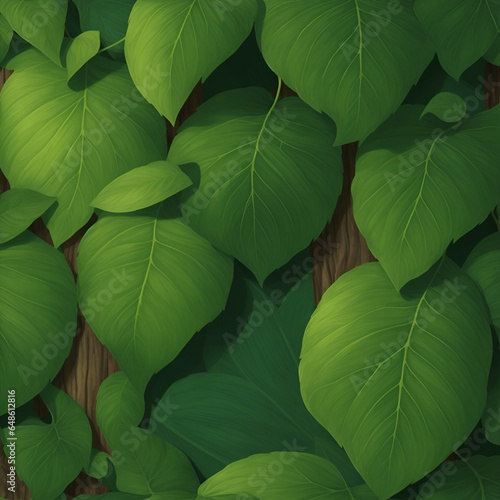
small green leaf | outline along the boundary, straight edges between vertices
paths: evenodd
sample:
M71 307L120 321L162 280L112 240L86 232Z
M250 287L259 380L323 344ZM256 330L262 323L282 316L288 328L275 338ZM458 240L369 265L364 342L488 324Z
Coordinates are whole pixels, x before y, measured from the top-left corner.
M156 204L170 197L191 185L192 181L178 166L168 161L157 161L145 166L136 168L117 178L104 188L92 202L91 205L106 211L119 213L136 211Z
M182 126L171 147L169 159L177 164L195 163L201 177L194 187L183 192L183 214L190 224L217 247L241 261L254 273L260 283L273 271L283 265L319 235L332 215L342 187L342 171L341 150L333 147L335 128L330 119L317 113L296 97L274 102L269 93L260 88L251 87L221 93L204 104Z
M68 4L68 0L60 0L56 1L50 0L0 0L0 13L4 15L11 27L24 39L38 49L56 64L60 66L60 52L64 34L64 28Z
M311 277L306 274L286 296L273 290L265 291L254 281L244 280L236 281L224 314L203 331L206 337L205 362L209 373L198 373L173 383L153 411L150 429L186 453L207 478L231 463L254 454L283 450L294 452L303 451L315 454L317 439L322 440L331 452L329 457L350 484L358 484L362 481L344 452L307 411L301 397L297 371L303 333L314 307Z
M131 13L125 43L125 55L132 79L142 94L173 124L182 106L201 77L204 81L223 61L236 51L251 31L257 11L257 5L255 0L191 0L137 0Z
M109 469L109 461L111 461L111 456L104 452L96 449L92 449L90 458L89 463L84 466L84 470L86 474L90 476L95 478L100 479L108 475Z
M80 69L92 58L98 53L100 45L100 36L98 31L86 31L70 41L66 56L66 65L68 74L67 77L68 82L76 73Z
M37 395L58 372L70 351L76 328L77 313L76 290L72 273L63 255L31 233L27 231L0 246L0 264L1 276L0 299L0 322L1 326L0 345L0 393L6 395L8 390L16 389L16 405L19 407ZM7 411L7 396L0 400L0 415Z
M441 92L431 99L423 111L420 118L431 112L441 120L445 122L458 122L466 115L467 111L466 105L463 99L455 94L448 92Z
M497 203L500 190L500 170L498 166L500 143L498 136L500 117L500 106L477 114L459 123L447 126L440 120L429 114L420 119L424 107L405 105L378 129L360 148L352 190L354 217L373 255L378 259L397 288L427 271L441 256L451 242L457 240L485 220Z
M14 238L25 230L55 202L55 198L27 189L11 189L0 195L0 244L4 243Z
M44 500L55 497L63 492L65 488L78 474L89 461L91 450L92 433L86 414L78 404L64 392L49 384L42 392L41 396L52 417L51 424L46 424L37 418L31 417L21 424L16 426L15 432L16 438L16 471L21 479L26 483L32 495L33 500ZM4 450L7 454L9 448L5 445Z
M458 3L454 0L415 0L415 11L438 54L440 63L449 74L458 80L463 72L486 53L493 43L500 38L500 7L497 1L491 1L463 0Z
M403 296L395 289L379 263L365 264L341 276L324 294L305 331L299 370L302 395L309 411L332 435L345 450L365 481L384 500L422 477L440 464L463 439L471 433L481 416L486 400L486 390L492 355L492 339L488 322L488 312L482 296L470 277L450 260L445 258L428 272L405 288Z
M409 2L389 2L385 0L307 0L307 9L303 0L265 0L265 15L257 23L257 30L263 55L270 68L307 103L316 110L326 112L335 122L338 129L335 144L340 145L364 139L397 110L412 86L416 84L424 70L432 59L433 53Z
M500 463L500 456L495 456L487 457L479 455L466 460L454 461L446 465L447 472L443 483L443 473L438 470L435 474L437 477L431 476L428 482L424 483L420 489L420 493L416 500L470 500L474 499L481 500L495 500L500 498L500 481L499 477Z
M477 246L472 251L464 265L463 268L474 280L484 294L490 310L493 324L500 338L500 233L496 232L481 240Z
M11 40L13 35L13 31L10 25L4 16L0 12L0 63L4 59L7 54Z
M144 101L131 81L126 65L102 56L93 57L72 79L68 86L66 69L57 67L37 51L30 49L10 60L11 67L17 68L4 86L0 96L0 143L4 145L0 150L0 164L12 187L33 189L49 196L57 196L58 202L44 217L55 246L61 245L89 220L93 212L90 203L103 187L122 174L145 163L164 159L166 155L165 122L152 107Z
M96 417L99 427L108 441L112 441L114 436L118 435L138 425L141 421L143 417L145 409L144 398L142 394L132 385L124 372L121 371L108 376L101 385L97 397Z
M221 312L225 305L232 279L233 263L231 258L213 248L211 244L188 227L174 206L165 202L144 211L121 215L102 213L97 222L85 235L79 247L78 260L79 303L83 314L100 340L108 347L133 384L142 390L152 375L173 360L193 335Z
M124 38L126 33L128 20L130 13L136 0L74 0L79 12L80 24L83 31L96 30L100 31L101 39L105 46L109 46ZM107 52L117 59L124 61L124 44L120 43L109 49Z
M204 500L214 498L227 498L223 495L237 494L236 499L247 500L253 498L261 500L307 500L323 498L334 500L377 500L377 496L365 485L349 487L337 468L327 460L310 454L295 452L272 452L274 453L254 455L231 464L221 471L204 482L198 490L198 500Z

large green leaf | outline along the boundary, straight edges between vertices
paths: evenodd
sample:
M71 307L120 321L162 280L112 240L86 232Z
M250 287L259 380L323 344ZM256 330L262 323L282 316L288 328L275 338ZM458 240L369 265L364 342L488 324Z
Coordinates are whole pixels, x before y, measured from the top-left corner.
M151 430L178 447L188 455L205 476L210 476L229 464L253 454L285 450L294 452L305 451L323 455L323 446L330 448L329 457L339 469L350 484L359 484L361 480L343 451L307 411L301 398L297 370L303 332L314 308L311 277L306 275L286 297L276 289L266 292L253 281L238 280L232 290L226 312L203 333L208 334L205 355L208 372L191 375L173 384L152 412Z
M451 123L460 121L467 113L467 108L463 99L459 96L453 93L447 92L441 92L433 97L429 102L422 113L421 117L428 113L432 113L441 120Z
M11 41L13 35L13 31L11 27L5 17L0 13L0 63L4 59L9 49L9 45Z
M308 0L306 5L303 0L265 0L266 12L259 29L262 52L269 66L306 102L316 110L325 112L335 120L338 128L336 144L343 144L364 139L398 108L412 85L416 83L433 56L411 4L381 0Z
M83 67L88 61L98 53L100 45L100 36L98 31L86 31L70 41L66 56L67 77L68 81L75 75L77 71Z
M31 225L32 222L39 217L55 202L55 198L47 196L32 190L24 189L11 189L0 195L0 244L7 242L17 236Z
M101 56L95 57L67 85L67 70L56 66L34 50L29 50L11 59L10 64L15 70L5 85L0 96L0 144L0 164L12 187L29 188L58 198L58 205L46 219L54 243L57 247L89 220L93 211L89 204L104 186L123 173L151 161L163 159L166 154L165 123L152 107L145 102L134 87L125 65Z
M29 232L25 232L14 239L0 246L0 268L1 272L0 291L0 392L6 395L8 390L14 389L16 393L16 403L19 407L37 395L58 372L69 353L75 333L77 315L76 290L72 273L62 254ZM0 415L7 411L7 398L3 397L0 401Z
M410 484L420 479L444 460L459 442L469 435L480 418L485 404L488 375L492 356L492 339L488 322L488 312L482 296L470 277L451 261L443 258L430 272L408 285L402 297L395 289L379 263L365 264L345 274L331 286L323 296L305 332L299 370L302 394L306 405L313 415L345 449L355 466L367 483L383 500Z
M56 498L64 489L78 474L90 459L92 433L86 414L78 404L64 392L49 384L41 394L43 400L50 412L52 419L51 423L47 424L34 417L27 418L21 425L17 425L15 431L15 465L17 474L27 485L32 495L32 500L44 500ZM9 432L4 428L5 444L4 450L8 455L9 451L8 445L13 442L8 440Z
M178 166L168 161L156 161L148 165L136 168L117 178L104 188L92 202L91 205L106 211L121 213L134 211L149 207L170 197L192 184L188 176L180 170Z
M169 159L177 164L196 163L202 176L198 183L184 193L183 214L194 228L209 239L215 246L234 256L250 268L261 283L274 270L281 266L318 236L333 213L342 185L342 166L340 149L333 149L335 127L329 119L317 113L297 98L290 98L275 102L264 89L253 87L221 93L200 107L194 115L185 122L171 147Z
M484 409L482 417L482 425L484 429L486 438L493 444L500 446L500 351L497 344L494 349L492 365L490 371L488 386L488 394L485 408Z
M204 500L208 498L218 498L218 495L241 494L239 498L243 500L253 495L260 500L309 500L313 499L336 500L377 500L377 496L365 485L357 486L350 488L336 467L325 459L305 453L291 452L274 452L274 453L254 455L231 464L223 470L210 478L201 485L198 492L200 500Z
M255 0L185 0L138 0L135 4L130 17L125 44L125 54L131 75L137 87L150 103L151 102L173 125L182 106L201 77L204 81L215 68L235 52L251 31L257 11L257 5Z
M233 260L217 250L185 224L173 204L163 203L143 211L125 215L103 214L95 225L86 233L79 247L78 260L79 301L82 312L98 337L110 350L133 384L142 389L152 375L173 360L195 332L217 316L224 307L232 280Z
M27 41L43 53L56 64L60 65L60 50L64 35L64 28L68 4L68 0L0 0L0 13L4 15L10 25L23 39Z
M375 132L360 148L352 190L355 219L371 250L398 289L407 282L428 270L440 257L452 241L458 239L484 220L497 203L500 190L500 170L498 166L500 143L498 139L500 118L500 106L473 116L457 124L450 125L429 114L421 118L424 106L404 106Z
M445 70L457 80L465 70L484 55L496 40L500 40L500 2L496 0L463 0L459 2L452 0L415 0L415 11L421 22L423 27L427 32L439 57L440 62Z
M479 455L466 460L454 461L446 467L446 475L443 483L443 473L439 470L425 483L420 487L420 493L416 500L496 500L500 499L500 479L499 475L500 467L500 456L487 457Z
M474 280L480 288L484 295L488 303L490 310L493 323L500 337L500 233L496 232L485 238L474 248L464 265L463 268Z
M79 12L80 22L81 27L84 31L89 30L96 30L100 31L102 41L105 46L112 45L125 37L129 15L136 0L73 0L77 7ZM121 43L107 50L113 57L123 60L124 44Z

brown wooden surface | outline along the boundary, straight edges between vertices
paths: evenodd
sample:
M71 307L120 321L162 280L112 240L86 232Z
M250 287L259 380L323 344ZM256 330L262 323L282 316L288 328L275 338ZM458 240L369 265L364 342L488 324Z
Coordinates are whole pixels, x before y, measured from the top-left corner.
M119 370L117 363L106 347L101 344L79 311L78 316L78 327L71 351L61 370L54 380L53 384L65 391L80 404L88 416L92 430L92 447L108 452L109 448L103 435L96 423L96 399L98 390L103 380L113 373ZM70 500L80 494L100 494L110 491L96 480L83 473L64 490ZM203 90L200 83L195 89L181 111L174 127L167 123L167 140L170 145L180 124L195 111L196 107L200 105L203 99ZM8 491L4 479L6 477L7 465L5 456L2 452L0 463L0 496L9 500L13 499L28 500L31 496L26 486L17 477L15 494ZM76 279L77 273L77 263L76 258L78 246L85 232L96 220L95 215L87 225L75 234L72 238L62 245L62 249ZM42 220L38 218L29 229L48 243L52 244L50 235ZM1 69L0 78L0 90L11 72ZM3 175L0 175L0 193L8 189L8 183ZM38 397L37 410L41 416L44 411L43 404Z
M485 66L485 98L486 108L489 109L499 104L500 102L500 66L496 66L486 61Z

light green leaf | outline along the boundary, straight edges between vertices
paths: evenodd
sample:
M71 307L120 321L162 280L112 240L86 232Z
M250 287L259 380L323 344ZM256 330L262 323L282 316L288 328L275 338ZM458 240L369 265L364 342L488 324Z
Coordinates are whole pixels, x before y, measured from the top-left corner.
M98 53L100 45L100 36L98 31L86 31L70 41L69 47L66 54L67 80L69 81L76 73L80 69L92 58Z
M104 186L123 173L148 162L162 159L166 156L165 121L141 97L133 85L125 65L103 57L94 57L73 79L68 87L66 69L59 68L31 49L12 59L11 65L19 67L6 83L0 96L0 141L3 145L0 151L0 164L12 187L29 188L58 198L58 205L45 219L56 247L69 238L90 219L93 211L89 204Z
M398 108L412 86L416 83L433 56L411 4L381 0L308 0L306 7L303 0L265 0L266 12L262 22L257 24L262 52L267 63L301 98L316 110L326 112L336 123L338 130L335 144L339 145L365 139L372 132Z
M462 98L455 94L448 92L441 92L431 99L420 116L421 119L424 115L431 113L438 117L441 120L447 122L457 122L464 118L467 112L466 104Z
M111 456L107 453L96 449L92 449L90 458L89 463L84 466L84 470L86 474L90 476L95 478L100 479L107 476L109 471L109 461L111 461Z
M5 17L0 13L0 63L4 59L9 49L9 46L13 35L13 31L11 27Z
M423 484L420 489L420 493L416 500L498 500L500 497L500 481L499 477L500 463L500 456L495 456L487 457L479 455L466 460L454 461L447 465L447 472L444 483L441 478L431 476L428 482Z
M168 198L191 185L191 180L178 166L168 161L157 161L145 166L136 168L117 178L104 188L92 202L91 205L106 211L119 213L136 211L151 206Z
M137 495L119 492L112 492L101 495L80 495L73 500L144 500L152 497L149 495Z
M405 283L427 271L440 257L451 242L457 240L484 220L497 203L500 190L500 171L498 164L500 145L498 138L500 118L500 105L457 124L447 125L432 115L427 115L420 119L424 106L404 106L360 147L352 189L355 219L373 254L380 262L396 287L400 289Z
M31 233L26 231L14 239L0 246L0 268L1 272L0 295L0 322L1 326L0 347L0 393L7 395L7 391L14 389L16 393L16 405L20 406L38 394L59 371L70 350L75 333L77 315L76 290L72 273L63 255ZM0 415L7 411L7 397L0 399Z
M0 195L0 244L7 242L17 236L31 225L33 221L42 215L55 201L55 197L50 197L28 189L11 189Z
M122 371L110 375L104 380L99 389L97 397L96 417L98 425L108 441L112 441L114 436L118 435L138 425L144 416L145 406L143 394L138 391L130 382L126 374Z
M112 456L117 478L117 487L120 491L137 494L150 494L149 499L182 500L194 499L199 483L197 476L188 458L179 450L154 434L141 428L135 428L133 436L122 436L120 442L111 441Z
M487 0L478 2L477 0L463 0L458 3L454 0L441 0L437 2L433 0L415 0L415 11L439 56L440 63L447 72L457 80L465 70L484 55L492 45L500 36L500 3L496 0Z
M201 485L198 492L200 500L204 500L208 498L224 498L217 495L234 494L241 494L235 498L242 499L257 498L261 500L309 500L313 499L338 500L377 500L377 496L365 485L357 486L350 488L336 467L325 459L305 453L291 452L272 452L274 453L254 455L231 464L217 474L211 477Z
M225 305L232 279L233 269L232 259L216 250L203 238L186 225L174 206L163 204L132 214L123 215L101 214L97 223L86 233L79 247L78 262L79 303L83 314L100 340L108 347L133 384L142 390L152 375L173 360L193 335L221 312ZM104 308L97 305L106 303Z
M201 77L204 81L223 61L236 51L251 31L257 11L256 0L216 0L171 0L167 2L160 0L138 0L134 5L129 21L125 44L125 54L131 76L140 91L173 125L182 106Z
M205 476L209 477L231 463L254 454L283 450L316 453L316 440L321 439L330 450L330 458L350 484L359 484L361 480L349 461L345 453L307 411L301 398L298 377L298 364L303 332L315 307L314 303L311 276L305 276L286 296L276 290L264 291L257 283L245 279L235 281L225 313L203 331L206 337L205 362L209 373L194 374L171 385L152 413L151 429L166 440L174 444L188 455Z
M45 500L53 498L62 493L65 488L78 474L89 461L91 450L92 433L86 414L78 404L64 392L49 384L41 394L43 400L53 418L50 424L46 424L37 418L31 417L15 428L16 448L15 466L17 474L27 485L32 495L33 500ZM8 453L8 441L3 450Z
M234 256L252 270L261 284L272 270L282 266L319 235L332 215L342 187L342 166L340 149L333 148L335 129L332 121L314 111L297 98L284 99L276 103L264 89L252 87L222 93L205 103L183 125L170 150L169 159L177 164L196 163L201 175L200 181L184 193L183 213L189 223L217 247Z
M500 233L496 232L485 238L474 248L464 265L463 268L475 281L483 293L486 299L491 313L492 321L500 338Z
M102 41L105 46L111 45L124 38L126 33L128 20L130 13L136 0L74 0L79 12L80 22L81 27L84 31L89 30L96 30L100 31ZM113 57L124 61L124 44L121 43L108 50Z
M64 35L64 28L68 4L68 0L0 0L0 12L7 20L10 25L20 36L42 52L55 63L60 66L60 50Z
M395 289L379 263L365 264L343 275L324 294L305 331L299 370L302 395L307 408L344 448L365 481L383 500L424 476L443 461L460 442L471 433L481 416L486 400L487 381L492 355L492 339L488 322L488 312L482 296L470 277L450 260L444 258L426 274L406 287L403 297Z

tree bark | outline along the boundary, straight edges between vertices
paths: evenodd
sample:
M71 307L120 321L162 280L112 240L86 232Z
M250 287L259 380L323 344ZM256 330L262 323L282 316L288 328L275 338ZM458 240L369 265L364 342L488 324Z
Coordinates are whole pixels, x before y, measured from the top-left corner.
M77 331L70 353L62 368L53 381L55 385L67 393L81 405L88 417L92 428L92 447L110 453L109 447L96 422L96 399L99 388L103 380L113 373L119 370L118 364L106 347L101 344L79 311L78 310ZM64 490L69 500L81 494L100 494L108 492L108 489L95 479L88 476L83 472ZM196 87L179 114L179 117L174 127L167 123L167 141L170 145L180 124L191 115L203 100L203 90L200 82ZM18 477L16 480L16 493L10 493L2 478L6 478L7 464L5 455L1 452L0 469L0 496L8 500L15 499L27 500L31 496L27 487ZM77 262L76 258L78 246L87 229L95 222L96 218L94 215L91 220L69 240L62 245L62 249L76 280L77 274ZM38 218L29 229L47 243L52 244L50 235L42 220ZM1 68L0 79L0 91L11 72ZM47 412L38 396L35 405L40 416ZM10 188L3 174L0 179L0 193Z

